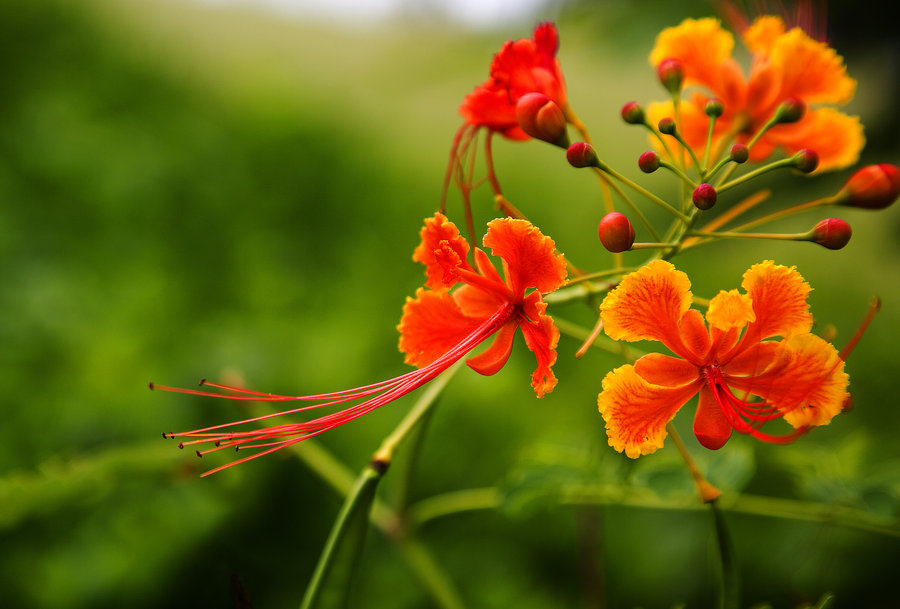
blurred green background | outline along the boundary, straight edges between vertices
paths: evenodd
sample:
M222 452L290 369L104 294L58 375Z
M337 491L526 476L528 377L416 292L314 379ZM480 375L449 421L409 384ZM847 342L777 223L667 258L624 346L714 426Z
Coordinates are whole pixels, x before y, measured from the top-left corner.
M435 211L460 100L486 76L490 58L506 38L526 37L536 19L557 19L570 102L589 127L605 161L658 192L671 195L672 179L638 175L635 159L646 146L645 136L617 119L622 103L663 97L646 57L660 28L713 12L706 2L570 2L490 28L470 29L432 16L400 17L369 27L277 18L248 10L161 1L0 1L0 295L3 416L0 426L0 607L235 607L231 582L238 577L255 607L297 607L342 499L288 451L201 480L200 472L226 461L217 454L200 461L159 434L235 420L244 412L234 403L147 391L147 381L191 387L200 379L244 379L250 387L282 394L307 394L358 386L407 371L396 348L400 308L424 278L410 258L422 220ZM698 509L673 447L634 463L609 449L594 400L604 373L621 362L597 350L576 362L578 340L562 338L556 392L536 401L527 381L534 359L520 344L503 372L486 379L464 369L451 384L431 423L413 478L414 499L466 488L498 486L501 506L430 521L420 534L472 607L705 607L714 603L716 568L709 514ZM900 326L900 207L881 212L838 210L856 234L839 253L797 243L726 243L679 257L700 296L737 286L744 269L765 257L797 267L815 289L811 301L818 324L838 327L838 346L850 336L875 293L885 305L849 362L855 409L787 448L734 439L719 453L702 453L691 438L689 411L675 420L713 480L724 488L792 501L897 527L900 516L900 461L897 339ZM742 605L802 606L832 592L832 607L894 607L900 539L847 524L727 512L743 582ZM611 264L593 229L604 212L595 181L571 168L550 145L496 142L497 171L507 195L580 267L601 269ZM862 115L869 141L863 162L900 162L897 114L898 40L883 22L848 3L832 5L830 37L860 85L849 111ZM367 541L351 607L434 607L392 543L374 532ZM356 473L413 402L412 396L320 438L320 442ZM830 194L850 173L810 178L776 174L762 183L778 192L769 209ZM603 506L560 505L573 489L604 489ZM582 303L551 309L558 317L590 327L594 313ZM823 212L787 219L773 229L805 232ZM490 195L484 188L475 197L479 222L493 217ZM451 195L450 215L461 220L458 196ZM382 490L388 500L393 490L390 472Z

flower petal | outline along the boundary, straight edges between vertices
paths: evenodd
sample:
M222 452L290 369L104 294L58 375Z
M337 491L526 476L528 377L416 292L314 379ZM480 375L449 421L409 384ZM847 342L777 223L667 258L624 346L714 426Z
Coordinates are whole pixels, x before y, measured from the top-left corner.
M858 116L847 116L832 107L808 109L802 120L794 124L779 126L764 135L761 140L772 146L781 147L789 156L803 149L811 149L817 153L819 160L817 172L827 171L845 168L856 163L865 144L864 130Z
M731 435L733 428L731 424L717 402L708 386L704 385L700 390L698 405L695 415L693 426L694 433L701 445L711 450L717 450L725 444Z
M485 246L491 248L493 254L503 259L509 287L516 296L521 297L527 288L533 287L542 293L551 292L564 285L567 273L565 259L562 254L555 254L555 244L552 239L543 235L539 229L526 220L509 218L499 218L488 223L488 229L483 242Z
M667 434L665 427L678 411L700 388L700 382L673 388L648 383L635 370L634 366L626 365L609 372L602 382L602 391L598 397L598 408L605 421L610 446L632 458L651 453L662 447L663 441Z
M753 309L753 302L749 295L740 293L735 289L728 291L722 291L710 300L706 315L706 319L712 327L724 332L736 328L741 328L756 319L756 315Z
M656 340L662 342L677 355L686 356L679 332L678 323L691 304L690 282L686 274L677 270L670 262L655 260L638 270L625 276L617 287L605 297L600 307L604 330L609 337L615 340L637 341L642 340Z
M473 332L486 318L468 317L462 313L451 295L445 290L434 291L419 288L414 298L408 297L404 305L402 318L397 328L400 332L399 349L406 354L404 362L419 367L428 365L457 345L464 338Z
M698 19L687 19L677 26L664 29L658 36L654 47L650 55L650 63L655 67L668 58L677 58L683 63L686 85L701 84L716 93L720 87L720 69L722 64L730 59L734 43L732 35L722 28L718 20L710 18Z
M523 307L523 313L527 320L520 323L527 347L534 353L537 361L537 367L532 376L532 385L538 397L542 397L556 386L557 380L551 369L557 358L556 349L560 334L551 317L545 314L546 304L538 292L532 292L525 300Z
M426 268L426 286L435 289L446 287L456 282L452 278L452 271L454 267L469 268L466 258L469 248L468 243L460 235L456 226L440 213L436 213L434 217L426 219L424 227L420 231L421 242L413 254L413 260L424 264Z
M822 103L837 104L847 103L853 98L856 88L856 81L848 76L841 56L825 43L812 39L800 27L796 27L774 40L769 58L781 75L781 95L783 99L790 97L798 97L810 104Z
M651 384L669 387L677 387L686 385L696 381L700 376L699 368L686 360L679 358L657 353L649 353L638 359L634 364L635 370L644 380Z
M468 366L480 374L488 376L495 374L505 365L511 353L513 341L518 324L516 320L511 319L498 330L490 346L480 354L465 360Z
M779 349L774 355L778 360L760 375L743 379L729 379L729 383L736 388L746 390L761 397L779 409L787 422L796 428L828 424L833 417L840 412L850 395L846 389L850 379L844 370L844 364L833 345L815 335L804 333L791 336L778 343Z
M775 264L771 261L765 261L751 267L743 276L742 286L751 298L756 319L749 326L741 343L755 342L773 336L787 336L791 334L808 332L812 325L812 318L806 301L811 289L795 268Z

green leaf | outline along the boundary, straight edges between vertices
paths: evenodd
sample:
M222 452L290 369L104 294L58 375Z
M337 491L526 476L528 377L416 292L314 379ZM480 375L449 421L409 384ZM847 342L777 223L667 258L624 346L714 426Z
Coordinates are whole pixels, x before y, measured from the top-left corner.
M374 500L378 484L382 477L382 473L370 466L361 473L352 491L347 497L327 540L314 573L301 604L301 609L335 609L347 607L352 580L359 562L369 524L369 513Z

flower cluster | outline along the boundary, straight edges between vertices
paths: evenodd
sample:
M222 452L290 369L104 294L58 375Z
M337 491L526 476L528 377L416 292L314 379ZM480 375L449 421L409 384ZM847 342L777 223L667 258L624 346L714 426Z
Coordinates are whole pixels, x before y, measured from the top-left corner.
M610 167L569 104L559 59L559 34L553 23L540 23L529 38L506 42L492 60L488 78L463 99L460 109L464 122L453 141L440 209L426 220L412 258L425 266L426 283L403 306L398 347L414 370L391 380L339 392L306 396L279 396L206 382L211 390L161 389L242 400L299 401L303 406L284 412L167 436L209 447L198 454L229 447L252 452L236 463L275 451L355 419L432 381L460 359L479 374L493 375L506 365L519 330L537 362L530 384L539 398L556 387L555 365L560 331L549 314L547 294L555 292L552 302L584 301L598 318L580 354L603 332L614 341L659 341L671 354L649 353L604 375L597 401L611 447L631 458L652 453L662 446L676 412L698 395L693 432L702 447L720 449L735 431L773 444L791 441L815 427L828 424L850 400L845 359L872 317L871 312L843 353L813 332L807 297L811 289L797 270L768 260L750 265L738 290L722 291L708 300L693 298L689 278L669 261L686 250L730 239L807 241L838 251L850 242L851 226L841 218L824 218L804 233L754 232L757 227L793 214L834 206L873 210L888 208L900 194L900 167L882 163L858 169L833 196L784 205L766 215L746 218L768 194L733 200L731 190L782 168L805 174L845 169L858 161L864 142L861 121L836 109L851 100L856 87L839 54L798 27L788 28L780 17L763 15L740 32L753 60L745 73L732 56L734 37L715 19L689 19L660 33L648 59L670 99L645 105L632 101L622 106L621 119L649 130L653 147L636 160L642 173L669 172L682 187L679 198L659 196ZM549 238L503 195L492 161L494 133L513 141L539 140L564 149L567 163L597 175L607 209L596 230L602 245L614 255L611 268L588 271L571 266ZM476 247L471 195L476 186L473 163L466 160L483 131L488 183L502 215L488 223L481 243L495 257ZM447 191L452 177L461 191L468 239L448 220ZM311 420L271 425L269 419L337 405L343 409ZM668 225L658 227L642 213L640 202L665 209ZM622 260L626 251L645 255L630 268ZM776 434L762 426L779 419L784 429ZM490 338L490 344L476 356L471 353ZM599 309L593 303L597 294L605 295ZM570 127L580 138L570 146Z

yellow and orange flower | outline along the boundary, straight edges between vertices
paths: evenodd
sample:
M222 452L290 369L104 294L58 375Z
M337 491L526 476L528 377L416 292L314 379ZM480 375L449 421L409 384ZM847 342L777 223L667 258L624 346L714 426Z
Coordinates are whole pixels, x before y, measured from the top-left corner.
M700 443L713 450L725 445L733 430L770 442L789 442L813 426L828 424L849 398L843 360L831 344L809 332L813 321L806 300L811 289L796 270L766 261L751 267L743 276L743 294L736 290L722 291L710 301L705 317L691 306L690 279L668 262L658 260L625 277L600 305L605 332L615 340L653 340L662 342L675 356L653 353L641 357L634 365L621 366L606 375L597 401L605 421L610 446L632 458L654 452L663 445L667 424L688 400L700 393L693 430ZM795 429L784 435L772 435L759 430L764 423L781 417Z
M469 245L460 235L456 226L438 212L421 231L421 241L412 258L426 266L426 288L417 289L415 297L407 299L398 329L401 333L399 347L406 355L405 362L421 367L427 366L462 342L479 328L483 328L481 340L496 333L494 341L483 353L467 360L469 367L482 374L490 375L500 370L509 357L517 328L521 328L527 346L535 354L538 366L532 376L532 386L539 397L552 390L557 381L551 369L555 361L559 331L545 312L546 306L541 294L554 291L565 283L567 271L564 256L555 252L555 243L527 220L502 218L491 221L483 241L502 262L505 279L500 275L483 250L476 248L474 252L475 268L467 262Z
M762 161L779 149L790 155L802 149L811 149L819 155L819 170L839 169L855 163L864 144L863 129L858 117L845 115L833 107L847 103L855 94L856 82L847 75L843 59L829 46L812 38L798 26L787 31L782 18L775 16L763 16L756 19L742 34L743 41L753 56L749 74L746 78L732 55L734 39L715 18L689 19L660 33L650 56L650 63L656 67L668 59L678 59L683 67L685 86L696 85L707 91L696 91L681 102L681 134L695 152L702 152L706 144L709 122L704 110L708 99L717 98L723 102L724 113L716 122L713 139L714 151L719 151L730 141L746 143L770 120L778 107L787 100L798 99L808 108L799 122L774 126L754 144L750 152L751 160ZM653 124L661 118L674 116L672 102L650 104L648 114Z

